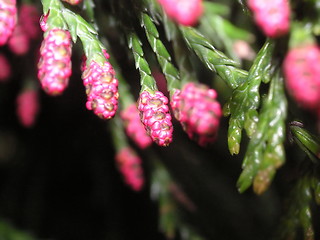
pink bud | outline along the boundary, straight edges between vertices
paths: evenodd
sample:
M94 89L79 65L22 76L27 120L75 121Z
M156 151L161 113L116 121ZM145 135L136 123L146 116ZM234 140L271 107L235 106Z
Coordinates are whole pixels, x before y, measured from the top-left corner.
M27 36L31 39L37 39L40 35L40 29L39 24L40 14L38 10L35 6L27 4L22 4L19 11L19 22Z
M40 50L40 54L41 56L38 65L38 77L41 83L42 88L50 95L58 95L62 93L67 86L72 72L71 69L71 51L72 46L71 37L69 32L65 30L55 28L48 31L42 43Z
M8 42L8 45L11 51L17 55L23 55L27 53L30 47L29 37L28 36L19 23L15 28Z
M10 64L5 55L1 54L0 55L0 82L4 82L8 80L8 79L11 75L11 68Z
M36 116L39 110L39 104L38 93L36 90L32 89L28 89L19 94L16 101L17 107L16 112L17 110L17 115L19 119L21 124L26 127L30 127L33 126L36 118Z
M196 140L200 146L204 146L214 141L216 138L219 126L219 121L222 114L221 107L219 103L216 99L217 95L216 91L212 89L209 89L206 85L202 84L192 83L188 83L180 90L176 90L172 97L171 105L176 117L181 123L184 129L187 133L190 138Z
M290 25L290 8L288 0L272 0L274 1L266 0L248 0L248 7L252 10L255 22L262 30L267 36L272 37L278 37L284 35L288 32Z
M172 18L178 23L182 25L191 26L196 24L201 16L203 12L203 9L202 0L158 0L158 1L162 6L166 14L171 18Z
M132 189L136 191L140 191L142 188L144 184L143 170L141 166L141 160L137 154L135 153L133 149L129 147L124 147L126 148L121 149L116 155L115 159L118 167L123 176L125 181Z
M306 108L312 109L319 108L320 104L320 71L319 67L320 61L320 51L318 45L306 45L290 49L285 58L283 66L284 76L285 74L286 85L289 92L300 105Z
M17 11L16 4L16 0L0 0L0 46L6 44L13 31L16 24L16 23L17 15L16 17Z
M147 132L150 136L154 142L155 142L160 146L168 146L172 141L172 136L173 128L171 120L171 116L169 112L168 103L168 98L164 96L162 92L156 91L153 95L147 91L143 91L140 95L138 103L138 108L141 114L141 120L144 125Z
M125 125L125 129L128 136L142 149L146 148L152 144L152 141L150 137L147 133L140 119L139 112L137 108L136 104L131 105L121 112L121 117L123 120Z
M91 61L89 66L85 65L86 58L83 58L83 62L81 68L83 72L82 77L84 86L86 87L87 99L86 106L88 110L93 110L96 115L103 119L108 119L113 118L115 114L118 107L118 100L119 96L118 89L118 81L115 77L115 72L112 66L107 60L108 54L104 52L106 59L105 64L101 65L93 60Z
M68 3L72 5L76 5L81 3L83 1L81 0L63 0L63 1Z

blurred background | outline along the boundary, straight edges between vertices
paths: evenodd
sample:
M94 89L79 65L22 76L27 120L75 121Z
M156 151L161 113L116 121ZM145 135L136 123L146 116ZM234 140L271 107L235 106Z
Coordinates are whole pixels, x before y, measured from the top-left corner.
M277 173L275 178L269 189L261 196L255 195L251 189L242 194L237 191L236 183L241 171L241 166L248 139L244 138L239 156L231 156L227 147L227 136L228 118L222 118L218 139L213 145L203 148L188 138L178 122L174 121L174 142L164 149L155 145L145 150L141 150L132 145L142 159L145 178L145 184L141 192L136 192L125 184L115 162L115 154L109 122L100 119L85 108L86 96L80 73L81 46L78 42L74 47L73 58L73 74L68 88L61 96L51 97L45 94L37 85L36 68L41 37L31 44L30 52L23 56L14 55L7 46L1 47L0 52L6 56L11 66L10 78L0 83L0 240L50 239L63 240L127 240L188 239L192 240L209 239L239 239L254 240L275 239L278 235L280 224L285 213L291 189L300 175L301 161L305 158L304 153L287 141L287 162ZM114 30L115 26L111 21L101 31L106 33L123 74L131 86L133 95L138 98L139 77L123 40ZM251 49L247 59L242 60L243 68L248 69L251 63L250 57L263 45L264 38L241 9L238 1L224 1L229 11L229 21L249 32L254 32L254 37L250 43ZM30 81L39 94L39 111L35 124L30 127L23 127L17 115L17 97ZM197 69L197 75L202 81L217 88L221 104L225 103L231 92L218 77L209 72L192 54L191 56ZM113 11L108 3L98 3L99 20L104 20L103 15ZM307 113L293 107L292 111L298 114L308 123L315 124L315 119ZM319 217L315 214L313 218L315 229L315 239L320 239L319 230ZM156 183L163 181L167 188L162 195L156 192ZM147 49L153 69L157 69L157 65ZM319 207L315 204L310 207L315 212L319 212ZM297 240L304 234L298 231ZM159 26L159 30L163 36L165 31ZM40 10L40 3L34 3Z

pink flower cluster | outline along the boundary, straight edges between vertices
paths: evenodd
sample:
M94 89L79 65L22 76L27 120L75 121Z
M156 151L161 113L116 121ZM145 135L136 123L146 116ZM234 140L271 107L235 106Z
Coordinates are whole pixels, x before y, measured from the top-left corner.
M253 11L254 19L257 24L263 31L267 36L272 37L278 37L283 35L287 33L289 29L290 25L290 8L288 0L248 0L248 7Z
M28 39L32 39L34 40L38 38L40 34L39 22L40 16L38 9L33 5L24 4L20 6L19 13L19 22L24 30L26 35L30 38Z
M126 147L122 149L116 154L116 155L115 159L117 163L119 169L123 176L125 181L132 189L136 191L140 191L142 188L144 184L143 170L141 166L141 160L137 154L130 147Z
M18 22L8 42L8 45L11 51L17 55L24 55L29 51L30 47L30 40L34 40L39 37L40 31L39 24L38 24L40 16L37 9L33 5L29 5L23 4L19 10L19 15Z
M138 109L141 114L141 120L144 125L147 132L150 136L154 142L161 146L165 146L169 145L172 141L172 136L173 128L171 120L171 116L169 112L168 101L167 97L164 96L162 92L156 91L153 95L147 91L143 91L140 95L138 103Z
M40 59L38 65L38 77L45 92L51 95L58 95L62 93L67 86L72 72L71 69L71 61L72 45L70 33L68 31L61 29L55 28L48 31L42 43L40 50Z
M204 146L212 142L216 139L217 133L219 126L220 117L222 116L222 112L221 107L219 103L216 99L217 95L216 91L212 89L209 89L206 85L202 84L193 83L189 83L184 86L182 90L177 90L172 97L171 105L174 112L175 116L181 123L184 129L187 133L190 138L198 141L199 145Z
M16 112L17 110L17 115L22 125L26 127L30 127L34 124L37 114L39 110L39 104L38 93L36 90L32 89L28 89L19 94L16 101L17 107Z
M23 55L27 53L30 47L30 44L29 39L24 30L20 24L17 24L8 42L8 45L11 51L17 55Z
M5 55L4 55L0 53L0 82L6 82L10 76L11 74L11 67L9 62Z
M16 0L0 0L0 46L4 45L6 44L14 29L15 28L17 16L16 15L17 13Z
M125 127L126 132L129 137L142 149L146 148L152 144L152 141L150 137L147 133L140 119L139 112L137 108L136 104L131 105L121 112L121 118L123 119Z
M301 106L310 109L315 109L320 107L320 50L318 46L314 44L315 45L306 45L290 49L285 58L283 66L283 69L286 81L286 85L289 92Z
M81 67L83 71L82 77L84 86L85 86L87 95L87 99L86 106L88 110L93 110L96 115L103 119L108 119L113 118L115 114L118 107L118 100L119 96L118 89L118 81L115 77L115 72L113 68L109 62L105 61L104 65L100 65L100 64L92 60L88 68L84 63ZM104 54L107 59L108 55L105 53Z
M63 1L68 3L72 5L76 5L81 3L83 1L81 0L63 0Z
M203 9L202 0L158 0L158 1L162 6L165 12L169 17L173 19L178 23L182 25L191 26L197 23L203 12Z

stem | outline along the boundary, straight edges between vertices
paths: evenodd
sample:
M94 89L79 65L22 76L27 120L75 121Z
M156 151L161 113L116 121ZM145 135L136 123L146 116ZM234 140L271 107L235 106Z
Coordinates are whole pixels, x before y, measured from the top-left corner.
M110 123L109 128L111 132L113 142L113 146L115 147L116 152L118 152L129 145L128 142L123 126L122 121L118 114L117 113L113 119L109 121Z

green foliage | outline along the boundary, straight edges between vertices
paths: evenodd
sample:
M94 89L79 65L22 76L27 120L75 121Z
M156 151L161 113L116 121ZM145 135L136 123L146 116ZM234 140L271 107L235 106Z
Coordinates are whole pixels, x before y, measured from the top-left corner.
M164 45L159 38L159 34L156 27L153 22L149 15L145 14L147 13L142 13L141 16L141 25L144 27L148 41L157 57L158 61L163 73L165 76L168 83L168 90L169 90L171 94L173 94L175 90L180 88L180 78L178 70L174 66L171 61L171 57Z
M314 181L318 184L320 183L319 180L311 176L302 176L298 181L292 190L290 196L287 201L287 211L280 224L279 228L279 232L277 237L280 239L299 239L299 235L298 230L302 228L303 232L303 238L306 240L314 240L315 236L313 223L312 216L311 211L312 213L311 207L313 196L314 186L313 188Z
M144 57L144 53L142 48L142 44L138 37L135 33L130 33L128 36L128 42L129 48L133 50L132 51L134 56L136 68L139 70L140 74L141 92L146 91L148 91L152 93L156 91L157 89L156 83L154 79L151 74L151 70L148 63L147 62Z
M231 155L238 154L240 150L240 145L242 134L242 129L245 128L249 137L251 137L255 131L258 120L258 115L257 110L260 105L260 96L259 89L261 82L268 82L270 78L271 59L274 46L273 42L267 41L258 54L249 72L247 80L234 90L231 97L224 107L224 115L226 116L230 115L228 134L228 144Z
M264 99L257 124L256 129L251 137L242 166L243 171L238 180L238 187L240 192L242 192L248 188L253 182L254 190L257 194L261 194L266 190L274 176L276 169L280 167L285 161L285 153L283 144L285 137L285 123L287 112L287 104L284 91L283 79L277 74L272 78L268 95L265 100Z
M247 72L237 67L239 64L234 61L230 59L223 53L218 50L200 33L195 29L191 27L182 27L181 25L180 29L187 44L189 48L193 50L206 67L212 71L216 72L227 84L227 85L233 89L237 87L244 82L247 77Z

